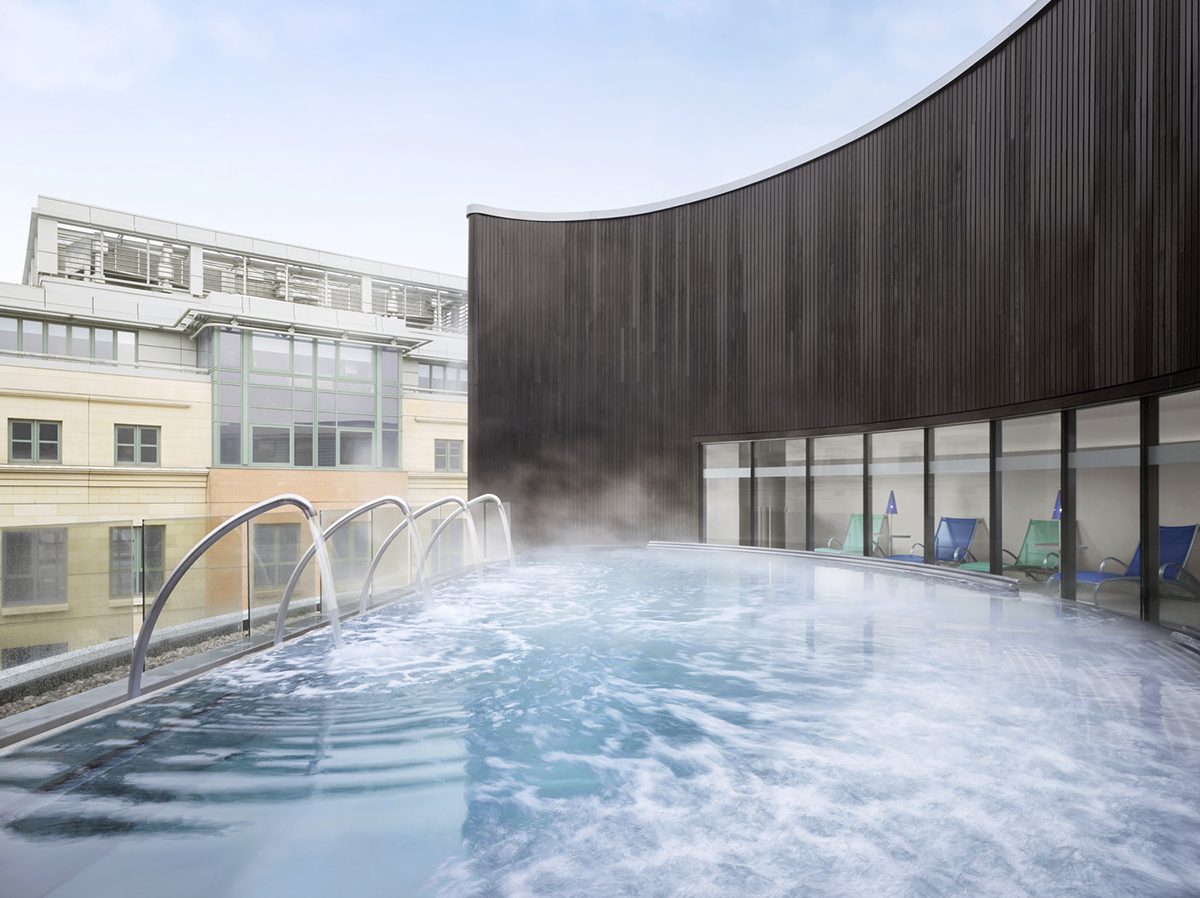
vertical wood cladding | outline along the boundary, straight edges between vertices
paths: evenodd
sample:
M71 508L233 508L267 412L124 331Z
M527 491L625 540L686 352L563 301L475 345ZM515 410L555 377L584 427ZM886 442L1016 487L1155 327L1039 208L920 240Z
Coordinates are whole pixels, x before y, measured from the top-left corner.
M541 222L473 214L470 218L470 477L472 490L512 498L519 531L527 542L696 537L698 516L698 436L807 432L1009 412L1172 376L1188 380L1200 369L1200 125L1200 0L1058 0L965 74L906 113L842 148L755 184L685 205L622 218Z

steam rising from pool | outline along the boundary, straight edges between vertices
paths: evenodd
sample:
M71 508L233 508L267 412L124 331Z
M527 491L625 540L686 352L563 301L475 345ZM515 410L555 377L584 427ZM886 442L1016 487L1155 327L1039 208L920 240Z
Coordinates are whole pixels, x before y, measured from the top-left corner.
M402 603L344 625L341 648L319 633L0 759L0 867L20 894L128 894L130 885L171 894L601 895L1195 895L1200 868L1200 663L1154 628L1050 600L1006 597L951 584L798 559L630 550L546 555L437 588L433 604Z

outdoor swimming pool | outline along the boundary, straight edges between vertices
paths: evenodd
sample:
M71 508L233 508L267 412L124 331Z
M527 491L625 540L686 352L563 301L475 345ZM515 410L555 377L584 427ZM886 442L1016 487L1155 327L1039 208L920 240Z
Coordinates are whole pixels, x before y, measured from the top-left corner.
M997 593L897 570L867 570L835 560L662 549L544 553L440 585L431 604L400 602L346 624L339 650L324 631L235 664L0 757L0 894L10 895L690 895L1186 895L1200 890L1200 660L1151 626L1055 600Z

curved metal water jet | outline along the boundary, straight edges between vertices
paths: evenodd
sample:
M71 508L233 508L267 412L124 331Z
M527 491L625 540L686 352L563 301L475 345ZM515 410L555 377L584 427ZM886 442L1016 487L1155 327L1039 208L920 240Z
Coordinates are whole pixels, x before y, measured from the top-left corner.
M458 506L455 512L438 526L432 535L428 546L421 552L417 575L428 596L428 579L425 573L425 562L437 538L449 522L453 520L459 515L465 513L475 563L479 564L484 560L479 546L477 532L470 511L470 503L458 497L447 496L423 506L412 515L414 520L435 509L444 505L453 504ZM374 575L384 553L391 543L405 527L407 521L397 526L382 542L367 571L360 596L360 611L365 611L372 587ZM506 537L509 541L511 559L511 540L507 535L507 518L501 511L506 530Z
M190 549L164 582L143 621L133 652L127 694L130 699L140 695L145 662L154 628L169 597L182 578L206 551L239 526L264 513L285 505L295 506L303 512L313 534L313 548L317 556L322 575L327 584L332 584L332 573L322 534L316 521L318 513L312 503L303 497L293 494L282 494L246 508L218 525ZM336 643L339 639L335 598L330 622Z
M511 566L515 566L515 555L512 542L510 525L507 514L502 501L494 494L482 494L468 501L468 507L490 503L496 506L502 527L509 562Z
M409 525L410 537L416 544L417 551L422 552L421 540L415 525L416 516L407 502L398 496L387 495L366 502L352 509L332 523L323 533L323 541L328 539L360 515L376 508L390 505L398 508L405 514L405 519L395 533ZM283 641L286 617L293 593L307 564L312 558L317 546L316 539L313 544L303 554L291 574L281 597L277 612L274 641L277 646ZM326 583L326 592L333 594L333 587L331 583ZM393 536L389 535L389 540L385 540L385 547ZM333 595L333 601L336 606L336 595Z

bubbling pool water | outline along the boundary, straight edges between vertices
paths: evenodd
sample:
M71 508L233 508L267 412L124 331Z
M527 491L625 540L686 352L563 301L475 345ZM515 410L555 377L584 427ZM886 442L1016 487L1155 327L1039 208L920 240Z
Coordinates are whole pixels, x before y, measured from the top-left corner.
M99 895L158 891L171 894L586 895L1196 895L1200 872L1200 663L1155 628L1054 600L1006 596L899 572L866 571L833 561L658 550L549 554L438 587L432 604L400 603L345 624L340 649L318 633L0 758L0 894Z

